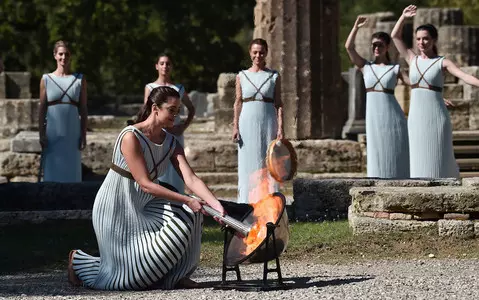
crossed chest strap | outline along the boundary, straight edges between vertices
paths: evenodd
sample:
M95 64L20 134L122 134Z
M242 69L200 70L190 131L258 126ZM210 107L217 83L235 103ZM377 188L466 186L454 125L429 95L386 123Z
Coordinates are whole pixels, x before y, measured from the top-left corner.
M390 94L394 94L394 89L385 88L382 83L381 80L384 76L392 70L393 70L395 66L394 65L389 69L380 76L382 77L378 77L375 72L371 64L368 64L371 69L372 72L376 79L376 82L371 86L373 87L366 88L366 93L371 92L380 92ZM380 85L382 89L381 90L377 89L376 90L376 86L379 84Z
M61 104L69 104L75 106L79 109L79 102L72 99L72 97L67 93L70 88L71 88L78 78L79 74L75 73L74 78L65 91L48 73L47 75L56 86L62 91L62 95L56 100L51 101L47 101L47 106L51 106ZM66 96L70 99L67 101L62 101L62 97Z
M174 150L173 145L176 140L172 135L171 140L169 147L169 149L158 163L156 163L153 154L153 152L146 139L141 134L137 135L144 140L146 145L147 145L151 158L153 162L153 167L149 172L149 176L152 181L158 178L158 167L171 153ZM110 166L110 169L114 171L120 175L131 180L135 180L132 174L128 171L117 165L116 165L113 161ZM119 147L120 142L115 147L114 152L115 154L116 147Z
M440 57L433 62L424 72L421 72L418 65L418 58L416 55L416 63L415 63L418 73L419 71L420 77L417 83L411 85L411 89L421 88L426 89L432 90L438 92L442 92L444 88L440 87L431 85L424 77L424 76L429 69L437 62L443 57ZM421 81L423 81L428 85L426 86L421 86L419 85Z
M274 99L269 97L267 97L261 92L261 88L274 76L275 72L272 72L268 78L259 86L259 88L252 82L246 74L245 72L241 71L245 77L251 84L256 90L256 91L253 96L245 98L242 99L242 102L259 101L261 101L269 103L274 103ZM255 98L257 94L260 94L262 97L262 99L255 99Z

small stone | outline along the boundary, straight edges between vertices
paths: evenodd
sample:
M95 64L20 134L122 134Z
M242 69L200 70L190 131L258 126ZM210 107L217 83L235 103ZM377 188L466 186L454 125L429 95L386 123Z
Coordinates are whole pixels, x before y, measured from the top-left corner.
M431 254L428 255L429 258L435 258L435 255L431 253Z
M471 217L470 216L469 214L451 213L446 213L443 218L445 219L458 220L467 220Z

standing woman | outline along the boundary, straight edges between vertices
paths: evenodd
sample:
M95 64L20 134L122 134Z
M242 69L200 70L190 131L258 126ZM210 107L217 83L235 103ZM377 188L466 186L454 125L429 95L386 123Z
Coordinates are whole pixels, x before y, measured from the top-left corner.
M263 39L254 39L249 46L249 53L253 64L249 69L240 71L236 78L236 94L234 106L233 141L238 143L238 203L254 203L260 200L265 192L271 193L277 190L277 185L267 171L265 164L265 159L268 146L273 139L283 139L283 118L279 72L267 68L265 60L268 52L267 42ZM268 185L266 192L263 185L266 181Z
M413 17L416 13L416 6L410 4L403 12L392 32L392 38L399 52L410 66L409 76L412 90L408 119L410 154L410 161L411 177L438 178L459 178L459 170L454 156L452 137L452 127L449 114L443 99L444 71L447 71L470 85L479 86L479 79L462 71L450 60L438 55L436 44L438 37L437 29L431 24L420 25L416 30L416 44L419 51L419 56L411 49L407 48L401 37L405 19Z
M354 43L357 32L367 21L366 17L358 16L353 28L346 42L345 46L351 60L363 73L367 93L366 104L366 127L367 149L367 176L383 178L409 178L409 157L407 123L403 112L394 95L394 89L401 74L398 64L392 64L389 57L388 51L391 40L390 36L384 32L377 32L372 35L371 44L374 57L374 61L368 62L356 52Z
M43 75L40 84L39 128L40 142L42 149L43 181L64 182L81 182L82 178L81 165L81 152L86 146L87 112L87 84L83 74L70 72L70 60L71 52L67 43L62 40L55 43L53 54L58 66L54 72Z
M113 150L112 165L96 196L92 212L92 220L99 247L100 257L94 257L80 250L72 250L69 256L68 279L72 285L83 285L92 289L111 290L139 290L156 287L167 289L178 287L198 287L189 277L199 263L202 228L202 205L207 204L224 215L223 207L203 182L195 174L186 160L183 149L174 136L162 129L172 126L175 118L180 109L180 101L178 92L172 88L162 86L153 89L138 115L136 124L124 128L118 137ZM203 200L199 201L161 186L156 179L172 164L180 174L189 188Z
M195 109L182 84L173 84L171 80L172 61L169 56L165 54L160 54L158 60L155 66L158 73L158 77L156 81L146 84L144 92L144 102L145 104L152 89L161 86L167 86L179 91L181 103L188 109L188 118L182 123L179 115L176 116L173 127L167 128L168 132L173 134L184 148L184 138L183 133L190 124L194 117L195 113ZM175 187L178 192L184 193L184 183L182 178L177 173L171 164L167 171L163 176L158 179L161 181L167 183Z

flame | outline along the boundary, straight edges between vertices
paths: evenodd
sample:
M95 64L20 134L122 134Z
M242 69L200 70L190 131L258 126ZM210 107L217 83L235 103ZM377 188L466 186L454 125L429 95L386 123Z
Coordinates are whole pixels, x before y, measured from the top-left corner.
M253 207L253 216L255 221L249 234L243 240L246 247L243 254L247 255L254 251L261 243L265 239L267 232L266 224L269 222L276 222L283 208L283 202L281 197L272 195L274 188L275 181L268 173L267 169L261 169L254 173L253 174L250 179L250 183L256 183L255 187L250 190L249 197L250 203Z

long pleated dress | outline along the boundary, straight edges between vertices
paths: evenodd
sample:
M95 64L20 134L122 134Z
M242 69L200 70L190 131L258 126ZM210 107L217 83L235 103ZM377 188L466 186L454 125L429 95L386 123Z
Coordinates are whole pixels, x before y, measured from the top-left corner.
M239 73L240 82L242 93L242 109L239 118L239 127L240 139L238 145L238 203L255 203L267 194L278 191L278 186L267 170L265 160L267 149L271 141L276 138L278 126L277 121L277 111L274 102L274 97L275 83L278 76L277 71L267 70L256 72L245 70Z
M432 59L425 59L417 56L411 60L409 76L412 84L411 98L408 119L410 154L410 163L411 177L420 178L459 178L459 170L454 155L452 137L452 128L449 113L444 103L442 91L443 89L443 67L442 65L444 57L440 57Z
M77 73L67 76L62 77L51 74L44 74L42 78L45 84L47 100L46 124L46 130L47 146L42 153L43 167L43 181L50 182L81 182L82 178L81 159L81 152L79 148L81 140L81 128L79 112L79 106L82 78L82 74Z
M185 188L183 179L177 173L172 164L169 164L167 170L159 179L161 181L169 184L176 188L179 193L185 193ZM171 87L178 91L180 95L180 99L182 99L184 95L185 91L184 87L180 84L174 85L165 85ZM181 133L181 135L175 135L178 142L184 147L184 137ZM145 86L151 91L154 87L155 88L161 85L154 83L150 83ZM181 119L179 115L175 117L174 125L181 123Z
M380 65L368 63L363 67L363 75L367 93L366 102L367 175L368 177L389 178L409 178L409 152L407 122L405 116L394 95L394 89L396 85L399 71L399 65Z
M192 212L189 207L178 202L159 199L143 191L133 179L120 149L122 138L128 132L133 132L140 142L151 178L156 178L165 172L176 143L174 136L168 133L162 145L153 143L140 131L133 126L128 126L122 131L117 139L113 153L112 166L98 192L93 207L92 218L101 257L94 257L78 249L74 256L73 268L76 274L86 287L104 290L139 290L149 288L158 288L171 289L181 279L190 275L195 269L199 261L202 224L202 214Z

